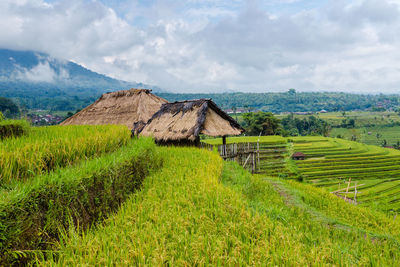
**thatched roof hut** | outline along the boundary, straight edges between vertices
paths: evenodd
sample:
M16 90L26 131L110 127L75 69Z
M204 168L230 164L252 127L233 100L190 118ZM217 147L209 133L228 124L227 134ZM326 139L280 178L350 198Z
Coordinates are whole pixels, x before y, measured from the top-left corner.
M306 156L304 153L300 152L296 152L292 155L292 159L295 160L305 160Z
M153 136L158 143L179 143L183 144L192 143L198 143L200 134L212 136L240 135L244 130L236 121L219 108L214 102L209 99L202 99L198 100L184 101L163 104L158 112L156 112L144 127L139 135L148 136Z
M131 130L134 126L143 126L160 108L162 104L167 103L165 99L159 97L151 93L151 90L145 89L131 89L129 90L123 90L104 94L92 104L61 123L61 125L87 125L110 124L122 124L127 126Z

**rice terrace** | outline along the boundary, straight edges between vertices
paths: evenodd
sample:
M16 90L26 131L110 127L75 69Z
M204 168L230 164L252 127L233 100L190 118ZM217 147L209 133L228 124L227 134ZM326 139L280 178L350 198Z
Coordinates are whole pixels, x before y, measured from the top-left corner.
M320 136L243 136L245 129L210 100L181 101L170 103L153 95L150 90L131 89L104 95L92 105L74 115L59 126L33 127L23 120L3 120L0 124L2 136L0 144L1 187L0 196L0 255L1 265L212 265L397 265L400 261L400 222L397 216L400 204L400 151L343 139ZM160 111L143 113L146 103L158 106ZM119 119L112 126L113 113Z
M0 0L0 266L330 266L400 266L400 37L400 0L299 0L273 1L253 0L183 1L25 0Z

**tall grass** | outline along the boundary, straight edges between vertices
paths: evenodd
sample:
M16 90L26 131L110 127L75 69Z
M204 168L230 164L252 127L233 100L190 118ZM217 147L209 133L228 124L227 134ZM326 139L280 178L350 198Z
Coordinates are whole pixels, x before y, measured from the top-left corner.
M79 160L93 157L106 152L110 152L127 143L130 138L130 133L126 126L105 125L103 126L54 126L34 128L31 129L29 135L15 138L4 139L0 144L0 185L28 178L40 174L45 173L56 168L72 164Z
M288 253L297 258L297 266L349 266L353 265L362 266L385 266L398 265L399 259L400 221L389 217L379 212L349 204L338 198L318 188L289 180L281 180L274 178L266 178L262 176L252 176L248 173L243 171L241 167L232 162L226 162L222 178L222 182L227 186L243 194L245 201L250 209L269 218L275 226L276 230L273 235L280 235L289 237L290 243L288 248L276 248L284 255ZM289 266L293 265L283 259L284 266ZM296 250L296 246L301 243L300 250Z
M49 249L58 238L60 229L67 229L70 222L84 229L106 218L108 214L116 210L129 195L140 187L144 178L151 170L160 166L160 159L156 151L154 141L148 138L142 138L138 140L132 140L125 146L112 153L90 160L82 162L76 166L59 169L49 174L34 177L23 183L19 184L9 191L4 190L0 191L0 265L22 264L28 260L34 251Z
M70 229L58 245L58 250L48 254L46 259L39 257L37 263L42 266L118 265L170 265L174 266L213 265L240 266L244 265L259 266L322 266L326 265L349 266L353 265L366 266L386 265L393 266L399 262L400 249L398 245L398 222L391 222L386 216L348 205L345 210L351 210L347 219L339 213L343 212L338 208L329 213L324 213L324 205L332 205L336 205L339 200L333 197L328 197L327 204L321 199L321 205L307 204L296 191L303 189L291 187L291 183L283 184L277 179L266 180L259 176L251 176L235 163L225 163L224 169L222 160L217 155L210 152L185 148L161 148L161 153L165 161L163 170L145 179L143 190L134 195L123 205L119 211L98 228L82 232ZM304 187L304 195L314 187ZM383 219L379 224L373 221L377 219ZM359 219L352 221L352 215ZM343 208L346 203L337 206ZM315 193L318 199L318 189ZM319 196L325 198L325 193ZM395 229L392 235L391 228Z

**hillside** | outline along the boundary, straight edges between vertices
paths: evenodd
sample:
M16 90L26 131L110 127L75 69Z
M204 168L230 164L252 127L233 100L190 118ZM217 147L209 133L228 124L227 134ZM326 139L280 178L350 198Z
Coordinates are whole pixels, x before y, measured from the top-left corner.
M254 266L268 264L282 266L303 265L394 265L400 261L398 244L400 231L400 222L379 213L351 205L317 188L293 182L258 176L252 176L235 163L224 162L215 154L197 149L179 148L158 148L165 161L162 169L145 179L142 190L128 199L121 209L102 224L81 236L77 231L69 231L59 244L55 253L47 253L48 258L37 261L40 266L57 266L91 264L118 265L122 264L151 265L240 265Z
M400 181L400 151L393 149L363 144L338 138L330 138L318 136L304 136L284 138L280 136L263 136L261 137L232 137L227 139L227 143L253 143L259 140L260 158L258 166L255 171L267 176L296 179L315 186L324 188L329 192L349 187L347 195L348 199L356 201L358 205L364 206L385 212L393 212L397 213L400 209ZM305 153L305 160L292 160L290 156L295 152ZM215 145L221 145L221 138L203 140L204 142ZM338 195L344 196L343 192Z
M351 199L355 199L355 190L354 186L358 184L356 199L360 205L371 207L381 210L388 211L399 211L400 195L399 187L400 173L400 168L398 164L400 161L400 151L391 149L357 143L340 139L308 137L294 138L294 150L305 153L307 158L306 160L296 162L299 171L303 176L305 181L320 187L324 187L329 191L333 191L350 186L347 197ZM349 185L349 178L351 181Z
M351 204L318 187L291 179L280 179L278 173L252 175L235 162L224 161L217 153L197 148L156 146L150 138L130 139L127 127L113 126L52 126L27 129L20 135L0 141L2 171L0 175L0 265L25 265L34 263L40 266L119 265L218 265L259 266L267 263L274 266L322 266L326 265L395 266L400 262L400 221L396 216L358 205ZM293 150L308 150L309 159L302 161L312 163L319 158L341 157L349 152L358 160L360 153L371 157L391 160L393 155L385 150L341 140L335 147L335 139L318 137L289 139L270 136L259 139L264 143L263 149L280 158L287 158ZM252 141L259 137L229 138L229 142ZM310 181L303 167L304 182ZM7 162L15 162L10 169ZM283 161L277 160L279 166Z
M53 101L53 102L64 101L57 107L51 107L56 110L72 110L76 107L75 103L88 98L95 99L105 92L133 88L148 88L157 91L161 91L159 88L141 83L123 81L111 78L105 75L94 72L80 65L73 62L54 58L47 54L31 51L16 51L4 49L0 49L0 96L18 99L21 103L33 108L46 108L46 103L42 102Z

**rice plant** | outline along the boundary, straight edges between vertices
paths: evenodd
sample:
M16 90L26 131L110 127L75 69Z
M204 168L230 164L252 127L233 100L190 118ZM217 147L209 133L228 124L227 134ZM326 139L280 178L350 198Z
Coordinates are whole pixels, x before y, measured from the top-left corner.
M105 125L103 126L53 126L34 128L31 129L28 135L17 138L8 138L0 142L0 185L25 179L39 174L48 172L58 167L69 165L83 159L94 157L103 153L110 152L127 143L130 138L130 132L126 126Z
M119 211L99 227L83 232L72 228L66 233L54 252L47 253L46 257L38 256L36 263L41 266L112 265L179 265L190 266L194 265L261 266L265 265L278 266L322 266L326 265L347 266L374 266L378 265L393 266L399 262L400 249L398 245L400 225L398 220L394 220L381 213L350 205L320 189L294 182L251 175L233 162L222 162L218 155L196 149L178 148L160 148L160 152L165 161L163 169L144 180L143 190L134 195L123 205Z

